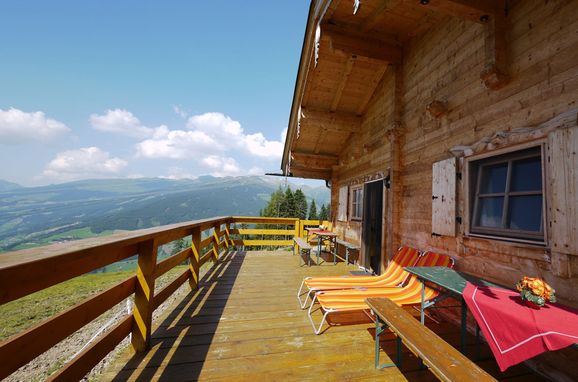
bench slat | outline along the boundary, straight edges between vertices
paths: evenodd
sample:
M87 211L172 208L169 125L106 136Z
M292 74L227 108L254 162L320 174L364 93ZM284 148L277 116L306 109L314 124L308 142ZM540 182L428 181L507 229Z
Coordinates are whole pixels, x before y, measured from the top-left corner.
M293 239L296 244L302 249L309 250L313 248L303 239L298 237L294 237Z
M338 239L336 239L336 243L339 245L341 245L348 248L349 249L357 249L361 248L359 246L348 242L344 240Z
M406 346L410 350L420 358L441 381L495 381L494 378L428 328L422 324L406 311L389 299L383 298L368 298L366 301L369 306L388 327L398 335Z

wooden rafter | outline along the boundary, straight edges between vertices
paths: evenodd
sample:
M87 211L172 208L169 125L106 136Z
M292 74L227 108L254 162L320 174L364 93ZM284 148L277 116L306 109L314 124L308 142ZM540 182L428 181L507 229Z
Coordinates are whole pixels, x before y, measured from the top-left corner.
M367 31L372 29L387 13L387 12L401 4L404 0L382 0L381 3L372 14L365 19L361 25L360 28L361 31Z
M481 78L487 88L494 90L499 89L504 86L509 82L507 63L507 49L505 36L506 34L506 23L505 16L502 12L498 12L494 15L490 15L487 20L484 26L485 64L484 70L481 74Z
M356 113L359 117L364 114L370 101L372 98L374 93L384 74L387 69L388 65L383 65L382 67L376 70L369 84L369 89L364 96L361 101L357 109Z
M303 152L297 152L293 151L291 155L292 155L292 164L305 167L319 169L329 169L333 166L337 165L339 160L338 156L326 154L318 154Z
M509 81L507 66L506 27L506 22L504 4L503 0L428 0L419 2L425 6L434 10L469 20L484 25L485 53L485 62L484 69L480 76L486 87L493 90L499 89L506 85Z
M323 169L315 169L299 166L291 166L290 170L290 174L293 176L306 178L321 179L329 180L331 177L332 171Z
M302 108L302 117L300 122L302 129L306 128L309 129L313 128L324 129L329 131L346 132L355 132L359 130L361 123L361 118L353 114L326 111L320 110L313 110Z
M362 34L353 34L349 31L334 25L327 24L322 26L321 39L329 44L331 50L335 52L339 52L348 56L361 56L386 62L395 63L400 62L402 55L402 51L400 47L390 42L382 40Z
M340 82L334 96L330 109L333 113L336 111L342 96L344 90L350 75L352 69L355 62L356 58L355 56L351 56L346 62L345 67L341 76Z
M328 130L325 128L324 127L318 136L318 137L315 144L314 151L315 154L319 154L326 140L328 134Z
M485 23L485 16L494 14L498 11L501 0L429 0L425 1L419 0L411 0L411 1L433 10L469 20L478 23Z

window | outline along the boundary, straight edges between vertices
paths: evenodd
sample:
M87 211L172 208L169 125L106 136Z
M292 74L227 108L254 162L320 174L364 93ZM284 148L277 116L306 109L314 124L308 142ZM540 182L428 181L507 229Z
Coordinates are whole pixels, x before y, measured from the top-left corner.
M360 186L351 189L351 205L350 214L351 214L350 218L353 220L361 220L362 216L363 202L363 188Z
M347 219L347 206L348 188L347 186L343 186L339 188L339 197L338 212L337 219L340 221L346 221Z
M525 150L470 162L470 180L471 190L473 194L471 210L470 232L476 234L483 234L517 239L521 239L544 242L544 201L542 159L541 146Z

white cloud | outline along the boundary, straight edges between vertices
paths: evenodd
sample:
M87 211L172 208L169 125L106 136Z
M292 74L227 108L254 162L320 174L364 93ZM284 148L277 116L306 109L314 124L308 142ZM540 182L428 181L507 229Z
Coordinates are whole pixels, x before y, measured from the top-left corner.
M71 131L64 123L46 117L44 113L39 111L29 113L13 108L6 110L0 109L0 144L19 144L36 141L44 143L52 141Z
M164 158L173 159L190 159L199 156L199 151L209 151L220 148L220 145L212 138L203 132L197 131L189 131L175 130L169 131L168 129L160 132L150 139L141 142L136 145L137 157L142 157L152 159L160 159Z
M243 175L243 172L234 158L227 157L223 157L216 155L212 155L202 159L201 163L210 170L210 174L217 177L232 176L236 176Z
M218 141L225 143L228 147L232 147L244 151L252 156L274 160L278 160L282 155L283 149L283 141L268 141L262 133L249 134L245 134L240 122L234 120L222 113L216 112L211 112L190 117L187 123L187 128L196 131L200 131L204 132Z
M92 178L98 178L114 176L120 173L128 164L126 161L116 157L111 157L109 153L102 150L96 147L88 147L75 150L70 150L58 153L54 159L48 163L43 173L43 177L55 180L65 181Z
M178 105L173 105L173 111L182 118L185 119L187 118L188 114L188 112L184 110Z
M94 129L104 132L108 132L127 136L140 139L148 138L154 135L157 129L164 127L162 126L156 129L142 125L139 119L130 112L123 109L108 109L104 115L91 114L89 119L91 124Z

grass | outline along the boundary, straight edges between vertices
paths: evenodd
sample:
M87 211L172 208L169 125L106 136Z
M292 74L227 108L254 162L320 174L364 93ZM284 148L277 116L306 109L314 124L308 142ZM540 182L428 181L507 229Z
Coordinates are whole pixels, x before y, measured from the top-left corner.
M89 297L114 285L134 275L134 270L130 271L89 274L81 276L0 306L0 342L33 326L38 323L75 305ZM177 275L182 273L186 266L182 265L176 267L157 280L157 285L161 286L173 280Z
M76 304L90 296L111 286L133 275L135 272L118 272L114 273L104 273L84 275L32 294L0 306L0 341L31 327L35 324L52 316Z

